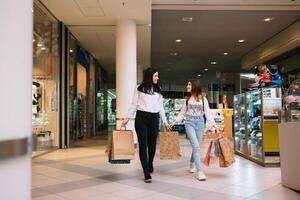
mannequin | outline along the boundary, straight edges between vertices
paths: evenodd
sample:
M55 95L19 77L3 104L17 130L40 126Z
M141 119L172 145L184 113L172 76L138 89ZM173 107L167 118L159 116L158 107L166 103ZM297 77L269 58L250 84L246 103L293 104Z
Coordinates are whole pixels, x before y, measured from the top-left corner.
M38 115L39 110L40 112L39 101L40 97L41 99L40 87L40 83L39 83L35 81L33 81L32 88L32 113L34 117L37 117Z

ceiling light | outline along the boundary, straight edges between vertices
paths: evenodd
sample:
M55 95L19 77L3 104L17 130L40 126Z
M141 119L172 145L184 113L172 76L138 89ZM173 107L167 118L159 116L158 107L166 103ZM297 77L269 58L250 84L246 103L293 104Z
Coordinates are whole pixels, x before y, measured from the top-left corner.
M192 22L193 20L193 18L191 17L183 17L182 20L184 22Z
M216 61L212 61L211 63L212 65L216 65L218 63Z
M183 42L181 41L183 40L179 39L174 40L178 43Z
M175 56L178 54L176 52L172 52L171 54L170 52L170 55Z
M240 43L242 43L246 40L242 39L239 39L238 42Z
M205 67L204 71L208 71L207 67L206 69Z
M32 42L35 42L35 39L33 39Z
M151 27L151 23L149 23L148 26Z
M43 47L42 46L41 50L45 50L47 48Z
M74 50L70 49L70 53L73 53L73 51Z
M42 44L40 43L37 44L38 47L42 47Z
M229 54L226 52L224 52L223 55L226 56Z
M272 18L265 18L264 21L267 22L272 21Z
M199 77L201 77L201 74L196 75Z

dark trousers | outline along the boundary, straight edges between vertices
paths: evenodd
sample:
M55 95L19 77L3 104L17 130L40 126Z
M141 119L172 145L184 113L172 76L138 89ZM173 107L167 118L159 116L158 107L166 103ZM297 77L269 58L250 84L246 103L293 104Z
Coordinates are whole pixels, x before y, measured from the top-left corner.
M156 149L156 143L159 130L159 114L157 113L152 113L140 111L137 111L135 121L135 129L137 134L139 146L139 155L140 159L143 169L144 173L149 173L149 166L153 166L153 160L155 155Z

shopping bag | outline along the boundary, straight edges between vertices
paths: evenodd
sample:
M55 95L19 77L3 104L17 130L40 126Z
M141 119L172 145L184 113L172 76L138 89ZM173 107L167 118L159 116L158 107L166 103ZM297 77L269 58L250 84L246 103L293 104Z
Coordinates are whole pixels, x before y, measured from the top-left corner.
M210 141L206 154L206 155L203 162L205 164L203 165L209 166L211 155L211 153L213 141Z
M160 152L160 159L163 160L176 160L180 159L180 152L179 137L178 132L172 131L168 132L160 132L159 136Z
M219 159L220 167L227 167L234 163L235 162L232 143L227 137L223 137L219 139L219 143L218 147L219 153Z
M113 160L112 157L112 148L110 148L108 156L108 162L112 164L130 164L131 160Z
M114 130L112 134L112 159L115 160L131 160L135 158L135 153L133 137L133 132L130 130L126 130L126 128L125 126L125 130Z

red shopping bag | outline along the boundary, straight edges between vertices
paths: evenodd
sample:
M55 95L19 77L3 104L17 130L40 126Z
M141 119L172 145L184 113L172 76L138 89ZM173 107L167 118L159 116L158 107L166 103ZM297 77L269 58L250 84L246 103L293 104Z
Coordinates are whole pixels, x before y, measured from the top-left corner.
M214 142L210 141L209 146L207 150L206 155L203 162L204 165L209 166L211 155L210 157L212 147L212 143Z

